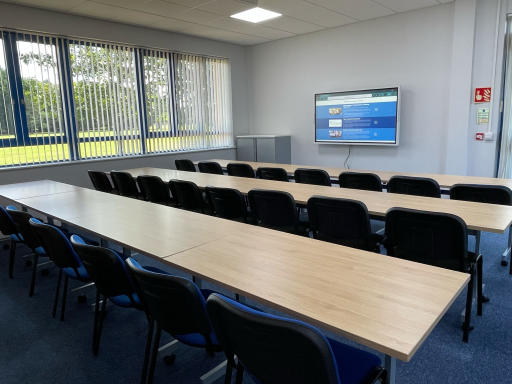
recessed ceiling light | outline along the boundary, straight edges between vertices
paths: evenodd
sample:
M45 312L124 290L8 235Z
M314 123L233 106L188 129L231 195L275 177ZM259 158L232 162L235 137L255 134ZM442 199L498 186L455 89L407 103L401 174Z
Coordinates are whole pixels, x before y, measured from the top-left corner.
M257 7L240 13L238 13L230 16L230 17L250 22L255 23L261 22L270 19L282 16L282 14L270 11Z

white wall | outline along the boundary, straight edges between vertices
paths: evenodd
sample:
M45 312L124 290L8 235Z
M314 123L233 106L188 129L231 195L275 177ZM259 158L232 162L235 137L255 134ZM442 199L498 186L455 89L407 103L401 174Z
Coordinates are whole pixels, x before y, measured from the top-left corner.
M231 66L233 125L235 135L249 133L247 77L247 57L243 46L158 30L50 11L0 2L0 27L28 30L65 36L96 39L208 55L229 58ZM100 170L123 169L146 166L174 168L174 157L185 157L198 160L219 157L233 160L237 154L233 148L221 151L210 151L187 154L156 156L146 156L131 158L95 161L91 163L85 162L78 162L54 166L38 166L21 169L0 169L0 184L19 182L46 178L83 186L90 186L86 170L94 168Z

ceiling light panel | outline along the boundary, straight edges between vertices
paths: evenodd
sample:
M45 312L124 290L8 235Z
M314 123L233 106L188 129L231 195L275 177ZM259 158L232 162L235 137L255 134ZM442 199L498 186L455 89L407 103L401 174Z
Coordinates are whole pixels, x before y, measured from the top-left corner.
M231 15L232 18L234 18L254 23L258 23L267 20L282 16L281 14L257 7L246 11Z

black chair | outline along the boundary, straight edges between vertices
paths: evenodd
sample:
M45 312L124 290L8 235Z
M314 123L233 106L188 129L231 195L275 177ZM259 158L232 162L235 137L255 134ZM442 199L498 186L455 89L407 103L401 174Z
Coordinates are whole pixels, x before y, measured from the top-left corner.
M509 188L504 186L486 185L456 184L450 188L450 199L501 205L512 205L512 192ZM507 264L507 255L512 246L512 231L509 227L508 247L503 256L501 264L505 267ZM469 230L469 234L476 237L475 253L479 253L480 241L480 231ZM509 274L512 274L512 264L511 262Z
M0 206L0 232L5 236L9 236L11 240L10 245L9 265L8 270L8 275L11 280L13 277L14 262L16 249L17 244L24 242L15 223L7 211L4 207Z
M172 199L169 192L169 188L165 185L161 178L154 176L145 175L141 175L137 177L137 182L143 195L147 201L158 204L167 205L171 205Z
M169 187L178 207L190 211L202 213L206 213L206 204L201 191L195 183L189 181L185 181L173 179L169 181Z
M436 180L429 178L416 177L402 176L394 176L389 179L387 187L388 192L392 193L412 195L418 196L440 198L441 194L440 187Z
M137 199L142 198L139 192L135 181L133 177L130 173L121 171L113 171L109 172L113 182L120 196L132 198Z
M44 250L38 235L30 224L29 220L33 218L33 216L27 212L19 211L14 206L8 206L7 209L12 219L15 223L19 232L23 238L24 244L28 246L34 253L34 255L32 267L33 267L29 292L29 297L33 296L35 287L35 279L39 257L49 257Z
M250 219L250 215L248 211L244 196L237 189L210 187L212 186L206 186L205 190L209 201L211 203L214 215L221 218L248 223Z
M249 164L241 163L228 163L227 168L227 172L229 176L243 177L248 178L255 178L255 173L253 169Z
M213 292L208 290L201 290L190 280L183 278L149 271L142 268L129 257L125 262L129 273L132 278L137 294L150 317L150 330L147 341L145 363L149 358L149 352L151 348L153 328L152 321L156 323L156 334L153 342L151 363L147 383L152 384L161 333L165 331L184 344L191 346L205 349L210 356L221 350L214 334L206 311L205 300Z
M428 212L401 208L392 208L386 213L385 224L385 231L386 239L384 243L388 255L408 260L466 273L470 273L471 277L468 285L464 326L463 342L467 342L469 337L471 312L472 307L475 273L477 280L477 314L481 317L483 300L482 283L482 256L468 251L468 235L466 223L457 216L449 214Z
M324 186L332 186L330 177L328 173L324 170L318 169L313 169L297 168L294 173L295 182L300 183L317 185Z
M41 223L38 219L32 218L29 222L39 237L43 248L46 254L50 256L55 265L60 269L57 285L52 315L55 318L59 296L62 277L64 273L64 282L62 303L61 312L61 321L64 321L68 281L69 278L77 280L86 283L91 282L91 278L84 267L80 259L74 250L71 244L64 234L58 229L50 225Z
M227 357L227 363L225 383L231 383L233 367L237 370L236 383L242 384L244 369L259 383L328 384L367 384L381 382L387 383L387 371L382 367L380 358L373 354L341 343L332 339L327 338L316 328L306 323L256 311L235 301L217 294L211 294L207 300L206 305L211 322L219 341Z
M259 177L259 178L269 180L281 181L288 182L289 180L288 175L286 170L282 168L264 167L260 167L257 169L257 173Z
M196 172L196 169L193 162L191 160L187 159L175 159L175 165L177 170L179 171Z
M341 188L357 189L362 190L375 191L382 192L382 183L380 178L378 175L371 173L347 172L342 172L339 176L339 184Z
M113 187L108 177L105 172L88 170L88 173L92 183L95 189L98 191L109 193L117 193L117 191Z
M73 235L71 238L72 245L82 261L85 269L95 284L96 290L96 297L93 336L93 354L98 354L101 335L107 299L116 305L125 308L143 309L142 305L135 293L133 285L127 273L124 261L117 253L110 249L101 247L88 245L77 235ZM100 312L100 302L102 303Z
M371 229L369 213L365 204L359 201L337 198L333 198L318 196L312 196L308 201L307 207L310 225L310 230L317 239L355 248L380 253L380 246L384 236L376 234L372 234Z
M287 192L253 189L248 192L249 206L256 222L261 226L286 232L301 235L306 235L307 226L299 221L299 216L296 204L292 195Z
M206 173L222 175L224 174L221 166L217 162L205 161L200 161L198 164L199 171L202 173Z

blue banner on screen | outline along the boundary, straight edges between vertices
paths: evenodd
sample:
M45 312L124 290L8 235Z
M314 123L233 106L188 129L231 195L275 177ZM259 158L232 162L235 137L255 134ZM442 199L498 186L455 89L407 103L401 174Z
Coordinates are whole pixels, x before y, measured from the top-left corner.
M315 141L323 143L354 144L368 144L397 145L399 129L399 88L388 88L359 91L343 92L315 95Z

